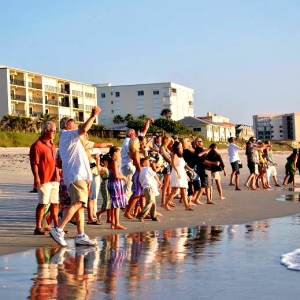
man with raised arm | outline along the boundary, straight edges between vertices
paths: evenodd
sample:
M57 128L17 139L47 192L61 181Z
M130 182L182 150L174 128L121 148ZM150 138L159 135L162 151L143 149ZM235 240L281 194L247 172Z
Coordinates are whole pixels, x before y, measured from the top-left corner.
M59 146L60 155L62 162L62 168L69 195L71 199L71 204L65 213L63 218L60 222L58 227L53 228L50 232L51 237L59 244L62 246L68 246L64 238L64 228L74 215L76 221L78 234L75 239L75 245L86 245L93 246L97 243L93 241L84 233L84 209L87 205L90 184L92 180L92 174L90 168L90 164L84 148L81 142L81 136L87 132L91 127L95 119L101 111L100 107L94 107L89 118L79 129L75 119L66 120L65 129L61 131Z

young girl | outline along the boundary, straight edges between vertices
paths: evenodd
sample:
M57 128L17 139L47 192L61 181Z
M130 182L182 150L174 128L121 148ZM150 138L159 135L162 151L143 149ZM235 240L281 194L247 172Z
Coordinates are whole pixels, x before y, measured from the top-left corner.
M103 202L101 208L101 210L96 214L97 216L98 223L101 223L101 217L106 211L107 213L107 223L111 223L111 203L109 197L108 186L109 172L108 168L109 156L106 154L101 157L101 161L99 165L99 156L96 156L96 162L101 179L101 182L100 189Z
M109 176L108 183L107 187L111 198L111 229L127 229L119 223L119 216L120 208L125 208L126 204L126 200L122 182L122 180L126 181L126 177L120 174L119 169L120 169L119 162L121 158L120 151L119 147L114 146L109 149L109 159L108 164Z

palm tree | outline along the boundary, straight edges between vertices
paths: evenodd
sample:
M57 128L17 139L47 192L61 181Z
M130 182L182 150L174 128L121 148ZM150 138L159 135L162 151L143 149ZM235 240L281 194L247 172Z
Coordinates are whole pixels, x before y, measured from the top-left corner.
M172 115L172 114L171 110L166 108L167 109L164 109L162 110L160 115L163 117L168 118L166 119L171 119Z
M132 115L133 114L127 114L124 119L126 122L132 121L134 119Z
M141 115L137 117L139 118L137 119L142 120L147 120L148 118L148 116L144 114Z
M119 115L115 115L113 119L113 121L115 124L119 124L124 122L124 120L122 116L118 114Z

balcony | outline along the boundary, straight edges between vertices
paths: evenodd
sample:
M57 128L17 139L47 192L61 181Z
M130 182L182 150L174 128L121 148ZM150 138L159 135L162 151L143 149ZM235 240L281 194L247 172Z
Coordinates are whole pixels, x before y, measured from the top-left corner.
M67 101L61 101L60 100L59 105L65 107L70 107L69 102Z
M85 106L86 111L92 111L93 106L87 105L86 104L86 108Z
M79 109L83 110L84 106L83 104L79 104L73 103L73 108L78 109Z
M28 82L28 87L36 89L38 89L42 90L42 84L32 82Z
M26 96L24 95L12 94L11 97L12 100L15 100L26 101Z
M77 116L74 118L76 121L83 122L84 122L84 118L82 117Z
M52 92L56 92L54 93L58 92L58 88L56 86L46 85L45 86L45 91Z
M70 94L70 90L69 89L61 88L60 88L58 92L64 94Z
M21 86L25 87L25 81L17 79L10 79L10 84L14 85Z
M16 109L12 110L12 115L25 115L25 110L19 110Z
M38 112L33 112L30 114L30 118L31 117L41 118L42 117L42 113Z
M59 106L58 105L58 101L56 100L46 100L46 104L49 105Z
M34 103L38 103L42 104L43 102L43 98L37 97L30 97L29 100L29 102Z

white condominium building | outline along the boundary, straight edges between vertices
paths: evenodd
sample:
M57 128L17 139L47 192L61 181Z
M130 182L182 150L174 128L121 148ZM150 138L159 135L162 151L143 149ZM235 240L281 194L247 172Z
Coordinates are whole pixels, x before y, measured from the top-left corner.
M148 117L159 118L163 109L169 109L172 113L171 119L176 120L182 119L186 116L194 116L194 110L193 89L177 84L170 82L164 83L156 83L129 85L112 86L111 84L95 84L97 91L98 105L101 107L102 111L99 117L99 122L109 128L114 126L113 120L115 115L120 115L124 118L127 114L131 114L135 118L141 115L147 115Z
M289 113L285 114L269 114L253 115L253 121L254 129L257 139L264 140L289 140L300 141L300 113Z
M4 66L0 66L0 118L7 114L14 115L19 115L38 118L43 114L48 114L60 120L63 116L69 116L80 122L84 122L89 118L92 108L97 105L97 97L96 88L89 84L80 83L75 81L59 78L51 76Z

